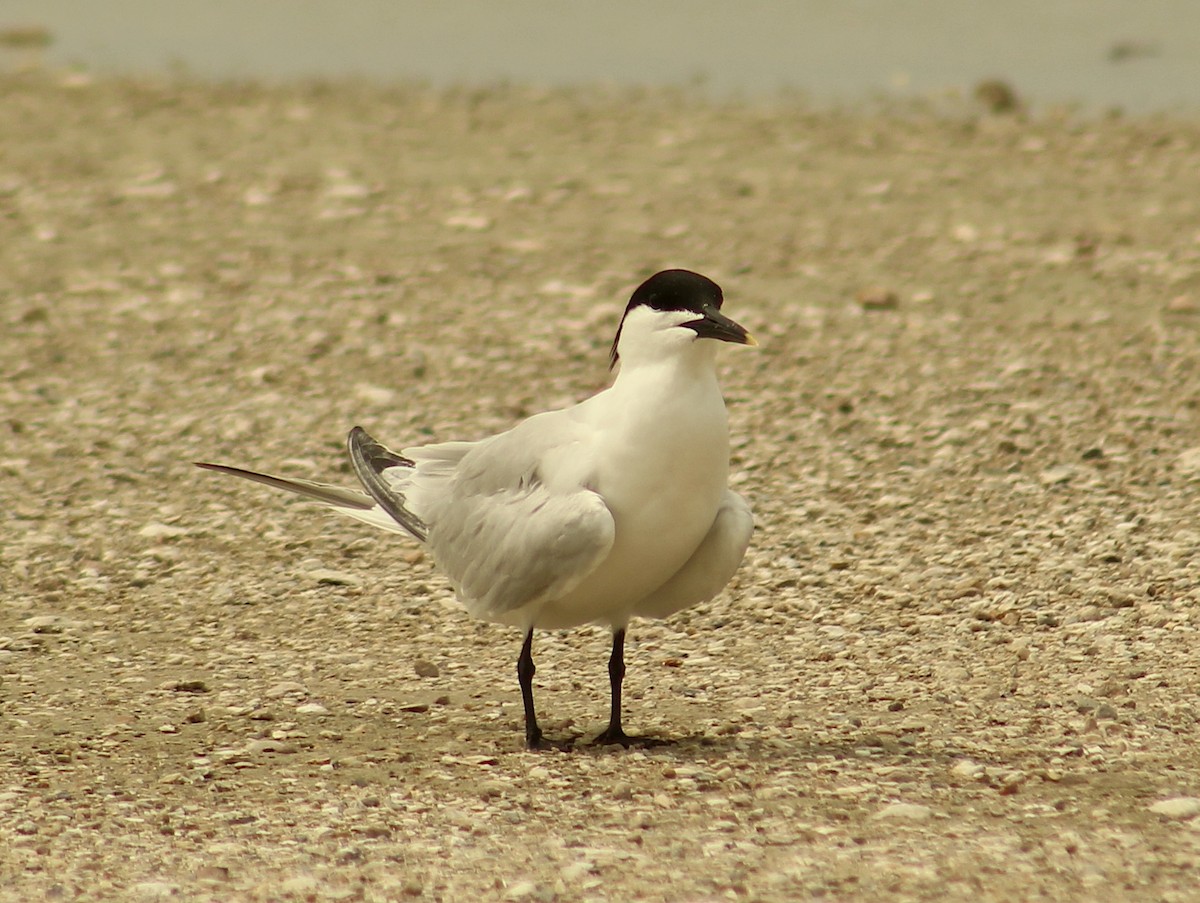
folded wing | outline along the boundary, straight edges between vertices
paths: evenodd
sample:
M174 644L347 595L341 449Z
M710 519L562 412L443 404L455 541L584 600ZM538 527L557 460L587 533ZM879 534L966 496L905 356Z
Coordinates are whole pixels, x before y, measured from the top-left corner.
M609 554L615 535L614 519L602 498L580 480L563 478L564 461L573 463L574 427L570 422L533 419L515 430L452 452L459 456L451 469L445 459L452 450L437 453L437 446L403 451L417 463L417 470L406 476L394 473L388 457L360 427L351 433L349 444L356 471L373 500L411 530L411 517L418 514L427 531L425 542L468 610L481 617L508 622L519 620L518 610L536 611L540 603L569 593ZM436 492L426 484L439 481Z

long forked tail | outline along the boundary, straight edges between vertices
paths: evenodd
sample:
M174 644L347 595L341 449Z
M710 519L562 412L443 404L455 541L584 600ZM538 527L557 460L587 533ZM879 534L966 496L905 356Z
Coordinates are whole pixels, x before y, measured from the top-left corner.
M350 456L355 472L368 492L307 480L281 477L222 464L196 462L196 467L227 474L300 495L324 504L339 513L381 529L405 533L423 542L428 534L427 525L407 507L403 496L390 487L382 476L383 471L391 467L414 468L414 462L390 451L375 441L362 428L356 427L349 435L348 443Z
M200 468L233 475L279 489L292 492L315 500L338 509L369 510L376 506L370 496L362 492L322 483L306 480L285 478L226 465L203 462L194 462Z
M349 433L347 443L352 466L357 476L376 504L416 538L424 542L428 535L428 527L420 518L407 508L404 497L395 491L382 477L384 470L393 467L413 468L416 463L391 451L373 439L363 428L356 426Z

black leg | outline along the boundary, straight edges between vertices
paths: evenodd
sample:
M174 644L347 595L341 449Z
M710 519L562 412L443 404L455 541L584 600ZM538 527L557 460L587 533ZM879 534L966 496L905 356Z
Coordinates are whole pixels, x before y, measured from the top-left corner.
M530 749L538 749L542 739L542 733L537 723L534 703L532 682L536 669L532 656L532 646L533 632L531 628L526 635L517 666L517 671L523 700L525 721L526 746Z
M611 653L608 666L611 691L611 703L609 726L594 740L595 744L620 744L627 747L631 739L623 732L621 716L622 685L625 674L624 647L626 631L623 627L614 631Z
M611 690L611 705L609 725L593 742L597 744L618 744L627 748L631 746L656 746L670 742L650 737L629 736L623 731L621 714L622 698L622 686L626 671L624 659L625 628L614 630L612 648L608 667Z
M537 722L533 694L533 679L536 669L532 656L532 646L533 632L532 627L526 635L517 666L517 671L524 705L526 745L529 750L550 749L569 749L572 745L571 741L557 742L545 739Z

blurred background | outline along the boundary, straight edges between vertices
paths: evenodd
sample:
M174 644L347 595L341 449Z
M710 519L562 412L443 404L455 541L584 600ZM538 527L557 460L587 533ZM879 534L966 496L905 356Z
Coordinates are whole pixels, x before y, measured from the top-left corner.
M693 0L610 0L602 4L472 0L438 3L421 0L253 0L5 0L0 5L0 62L5 68L47 66L107 73L175 72L204 78L277 80L358 76L379 80L420 80L437 86L508 81L550 86L597 83L695 86L719 96L769 97L783 90L801 92L817 103L857 103L881 97L924 97L992 91L989 102L1002 105L1004 87L1034 106L1073 104L1092 111L1122 110L1131 113L1200 111L1200 1L1184 0L807 0L792 2Z

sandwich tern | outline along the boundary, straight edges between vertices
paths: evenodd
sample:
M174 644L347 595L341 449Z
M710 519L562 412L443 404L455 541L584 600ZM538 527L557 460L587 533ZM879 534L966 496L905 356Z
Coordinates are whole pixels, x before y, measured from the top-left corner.
M611 706L609 724L593 742L627 745L656 741L627 735L622 728L621 704L626 628L633 617L661 618L714 597L729 583L746 553L754 523L748 502L728 488L729 445L726 409L715 371L718 343L757 345L748 331L722 313L723 293L715 282L690 270L672 269L654 274L633 292L618 327L609 358L616 375L609 387L573 406L534 415L504 432L476 441L453 441L390 451L357 426L348 434L348 457L365 492L209 463L196 465L300 494L377 528L405 534L425 546L469 613L525 632L517 669L524 708L526 745L531 749L570 746L545 739L537 723L533 695L532 631L599 623L612 628L610 663Z

